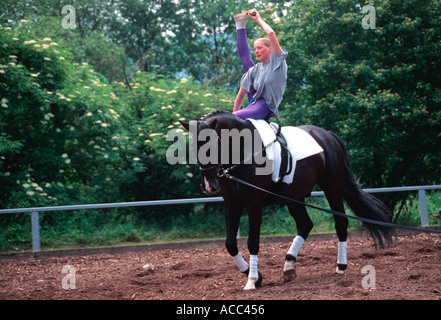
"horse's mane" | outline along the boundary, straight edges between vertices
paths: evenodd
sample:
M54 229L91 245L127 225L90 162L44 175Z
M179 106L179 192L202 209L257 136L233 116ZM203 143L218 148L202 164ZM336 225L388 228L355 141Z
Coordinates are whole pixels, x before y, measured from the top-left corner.
M215 116L221 115L226 117L240 121L242 121L244 120L240 118L229 111L225 110L218 109L218 110L213 111L203 116L200 120L201 121L206 121L206 120Z

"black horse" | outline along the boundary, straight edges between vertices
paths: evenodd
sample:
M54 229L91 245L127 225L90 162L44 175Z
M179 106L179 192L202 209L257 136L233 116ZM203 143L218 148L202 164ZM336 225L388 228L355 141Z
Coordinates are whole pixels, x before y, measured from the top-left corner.
M381 201L363 191L355 180L344 145L335 134L315 126L299 126L314 138L324 151L297 162L293 182L289 184L272 182L271 175L256 175L256 168L264 165L253 161L246 161L250 156L241 150L240 161L234 163L227 161L220 161L220 155L211 157L209 163L198 158L202 175L202 189L209 193L220 193L224 199L224 207L227 230L226 241L226 248L241 271L248 276L248 281L244 289L253 289L261 284L262 278L261 274L257 269L257 255L259 251L259 240L262 217L262 207L274 203L287 206L297 225L297 233L286 255L283 273L285 282L296 278L294 263L301 246L313 227L313 223L308 215L304 205L271 195L265 192L228 178L224 173L227 169L231 175L260 188L272 191L290 198L302 201L309 195L316 184L323 190L332 210L344 213L344 200L357 216L378 221L388 221L389 210ZM194 122L198 134L205 129L212 130L219 153L231 152L231 143L230 150L222 150L223 136L231 130L237 129L239 133L245 130L253 133L253 143L257 137L252 124L237 117L230 112L218 110L211 113ZM336 273L343 273L347 265L346 248L348 218L334 215L335 227L339 241ZM238 250L236 237L241 216L244 208L248 210L249 226L248 248L250 255L250 265L246 263ZM392 245L391 228L365 223L365 226L372 236L375 246ZM206 142L193 139L197 146L194 150L199 151L203 146L207 151ZM189 131L189 123L180 123ZM259 152L254 150L252 156Z

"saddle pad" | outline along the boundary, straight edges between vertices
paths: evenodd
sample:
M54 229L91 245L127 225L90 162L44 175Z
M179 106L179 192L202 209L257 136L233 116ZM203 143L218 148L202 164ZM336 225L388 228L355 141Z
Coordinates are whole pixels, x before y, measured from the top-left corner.
M324 151L311 135L305 131L297 127L289 126L281 128L281 133L284 137L286 141L288 150L293 158L291 172L283 177L282 182L289 184L293 182L294 173L295 173L296 162ZM279 173L281 161L281 147L279 142L273 143L276 137L275 133L268 122L263 120L246 119L251 122L258 131L261 137L263 144L266 148L266 152L268 160L273 160L272 180L275 182L279 182ZM271 124L278 128L277 124L273 123Z

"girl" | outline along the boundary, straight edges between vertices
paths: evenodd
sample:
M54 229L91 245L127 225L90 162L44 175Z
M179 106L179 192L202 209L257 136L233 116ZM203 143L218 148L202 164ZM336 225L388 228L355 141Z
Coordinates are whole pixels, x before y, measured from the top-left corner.
M233 107L233 113L243 119L249 118L258 119L268 119L273 115L278 116L278 107L281 101L286 86L287 74L287 67L285 59L288 53L285 49L281 48L273 30L266 22L262 20L258 12L254 8L244 13L240 14L234 16L237 30L237 49L243 65L245 74L242 76L240 88ZM269 38L258 38L254 44L254 51L260 63L254 64L249 50L245 28L245 24L248 18L250 18L257 22L263 29ZM249 105L245 109L240 109L244 98L247 93Z

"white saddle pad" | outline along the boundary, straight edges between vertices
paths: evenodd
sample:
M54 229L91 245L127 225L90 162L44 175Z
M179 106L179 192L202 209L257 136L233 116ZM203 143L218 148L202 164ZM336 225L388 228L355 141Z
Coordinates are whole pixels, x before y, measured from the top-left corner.
M282 182L289 184L293 182L294 175L297 161L301 160L324 151L311 135L305 131L297 127L290 126L286 126L281 128L281 133L284 137L286 141L288 150L293 158L291 172L283 177ZM279 142L273 143L276 137L274 131L266 120L262 120L246 119L253 124L258 131L261 137L263 143L266 148L266 154L268 159L273 161L272 181L279 182L279 174L281 162L281 147ZM278 128L277 124L273 123L272 124Z

